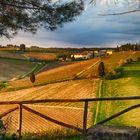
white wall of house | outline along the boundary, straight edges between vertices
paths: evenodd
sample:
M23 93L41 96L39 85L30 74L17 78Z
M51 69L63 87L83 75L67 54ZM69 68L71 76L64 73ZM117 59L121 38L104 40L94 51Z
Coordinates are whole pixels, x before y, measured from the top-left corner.
M113 54L113 51L107 51L106 53L110 55Z

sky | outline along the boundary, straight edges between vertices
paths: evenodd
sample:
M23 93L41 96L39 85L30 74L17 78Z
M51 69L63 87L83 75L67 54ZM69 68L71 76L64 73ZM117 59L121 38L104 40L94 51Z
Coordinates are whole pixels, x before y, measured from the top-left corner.
M28 47L32 46L47 47L77 47L81 48L86 47L115 47L122 44L130 42L131 43L140 43L140 11L122 15L105 15L108 14L113 14L123 12L140 9L140 0L95 0L97 1L90 4L89 1L86 2L84 10L80 16L76 17L75 21L68 23L64 24L64 26L55 31L52 32L45 29L38 29L37 33L34 35L30 33L19 32L15 37L9 40L10 39L4 38L5 37L0 38L0 44L3 45L10 44L14 44L19 45L23 43Z

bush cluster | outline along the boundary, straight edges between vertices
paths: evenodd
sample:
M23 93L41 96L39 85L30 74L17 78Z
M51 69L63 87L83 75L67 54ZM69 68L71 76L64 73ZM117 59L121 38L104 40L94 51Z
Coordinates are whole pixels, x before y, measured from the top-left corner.
M140 57L137 57L137 61L140 61Z
M7 87L7 85L8 85L6 81L2 81L1 83L0 81L0 89Z
M121 67L117 67L119 68L115 68L112 72L107 72L105 76L105 79L108 80L116 79L121 77L122 75L122 73L123 71Z
M119 62L119 66L123 66L127 64L129 64L134 61L132 60L134 59L130 58L125 60L121 59Z
M134 61L133 60L132 58L126 60L127 63L125 64L128 64Z

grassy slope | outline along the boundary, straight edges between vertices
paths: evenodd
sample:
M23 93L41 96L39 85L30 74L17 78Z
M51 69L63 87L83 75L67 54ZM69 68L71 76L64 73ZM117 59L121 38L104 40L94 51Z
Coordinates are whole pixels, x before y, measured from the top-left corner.
M0 80L8 80L14 77L16 77L20 75L22 75L26 73L32 69L32 68L36 65L31 63L31 62L19 60L6 59L0 58L0 67L1 65L0 74Z
M107 97L126 96L131 96L140 95L140 73L140 62L133 62L133 63L123 67L124 71L123 77L119 79L115 80L108 80L104 81L103 88L102 97ZM98 121L99 121L111 115L120 111L125 108L139 103L139 101L117 101L113 102L102 102L100 105L100 111L98 117ZM140 127L140 108L133 110L113 120L109 122L109 124L124 125L128 125L133 126Z

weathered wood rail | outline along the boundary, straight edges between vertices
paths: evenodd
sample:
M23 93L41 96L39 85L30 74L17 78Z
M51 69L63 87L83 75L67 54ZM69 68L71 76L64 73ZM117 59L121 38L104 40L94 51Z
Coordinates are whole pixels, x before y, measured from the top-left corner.
M54 123L62 126L65 127L72 129L74 129L85 134L87 131L87 122L88 106L89 102L106 101L117 101L122 100L126 101L135 100L140 100L140 96L131 96L127 97L122 97L104 98L95 98L77 99L54 99L36 100L18 101L2 101L1 100L0 105L18 105L18 107L15 107L1 114L0 113L0 118L2 118L8 114L18 109L19 109L19 130L18 128L19 136L19 140L23 139L22 138L22 123L23 109L37 115L42 118L46 120L50 121ZM63 121L59 121L41 113L40 112L30 108L30 107L25 106L29 104L44 103L53 103L51 102L64 103L69 103L67 102L73 103L71 102L75 103L80 102L84 103L83 123L83 128L80 128L76 126L65 123ZM131 106L109 117L102 121L97 123L98 124L103 124L125 113L132 110L140 107L140 104L136 104L136 105Z

